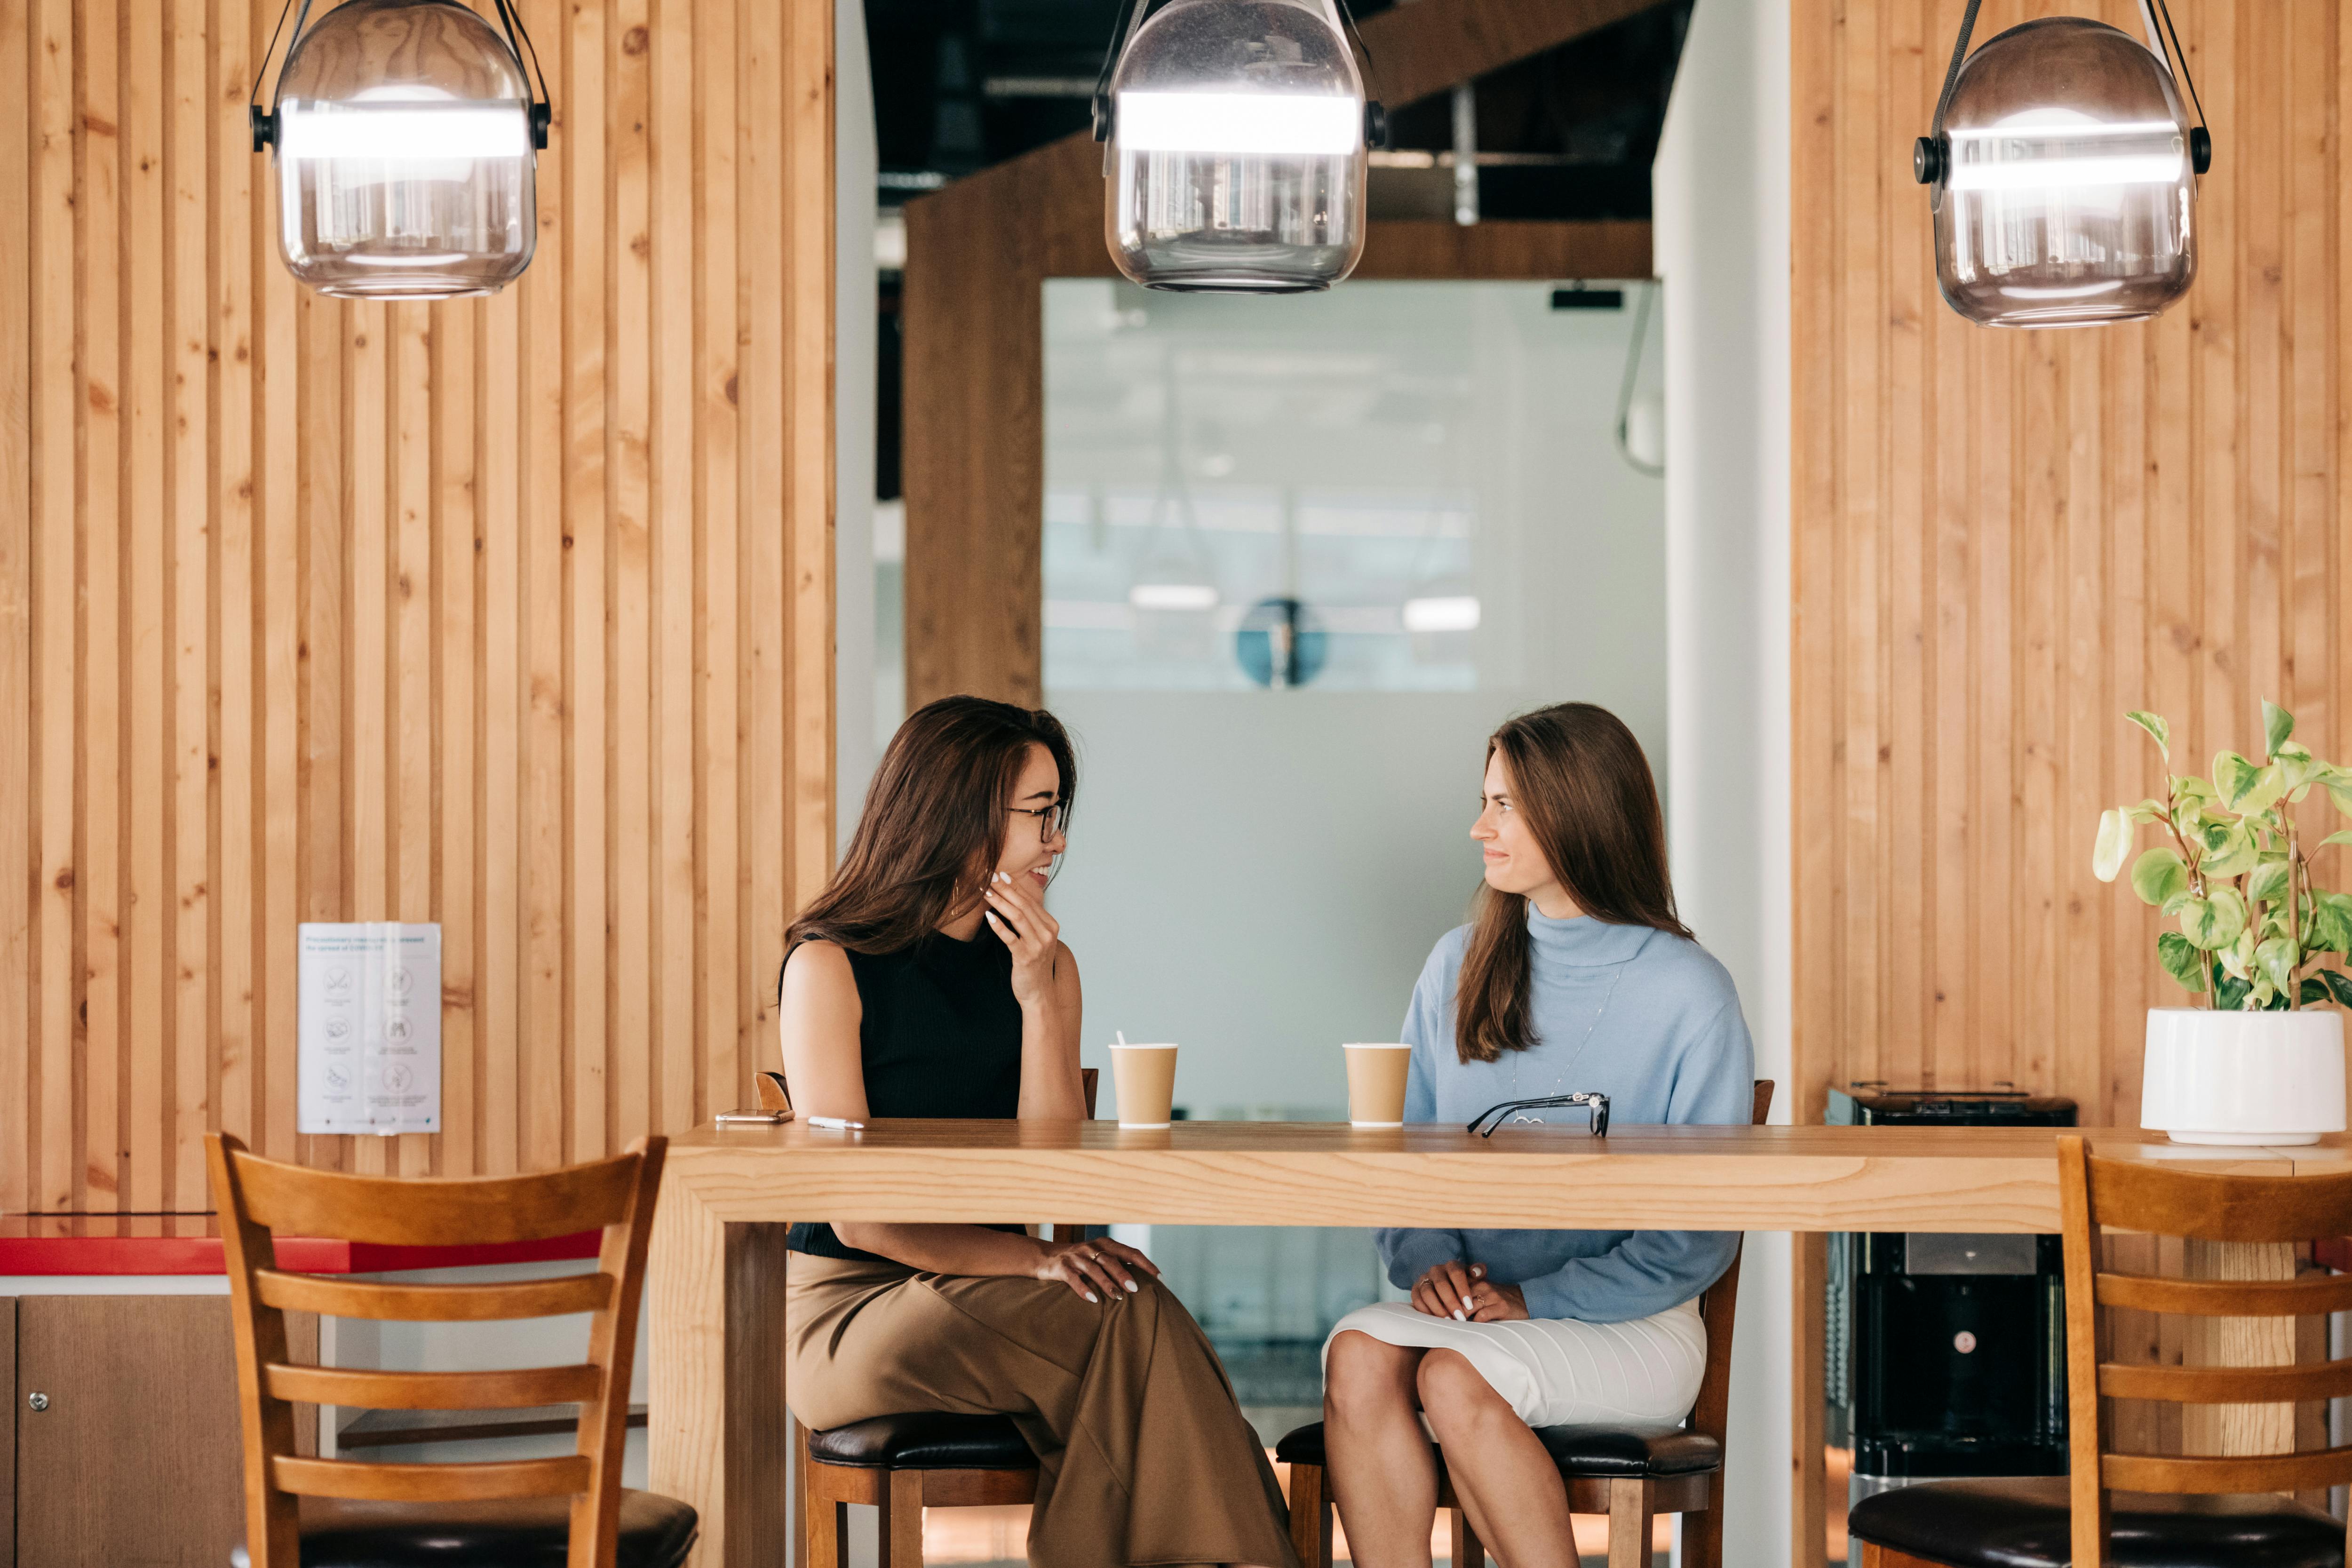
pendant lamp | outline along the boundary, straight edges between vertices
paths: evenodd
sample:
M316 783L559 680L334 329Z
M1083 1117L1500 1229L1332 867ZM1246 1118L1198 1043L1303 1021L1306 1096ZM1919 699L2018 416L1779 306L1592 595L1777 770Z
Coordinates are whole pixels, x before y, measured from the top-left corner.
M2200 109L2192 128L2164 47L2171 21L2160 0L2141 0L2147 44L2106 25L2071 16L2039 18L2001 33L1970 56L1967 51L1978 4L1969 0L1930 135L1915 144L1915 174L1931 188L1938 283L1945 300L1963 317L1987 326L2052 327L2095 325L2151 318L2185 294L2196 274L2196 178L2210 167L2211 145ZM2176 32L2170 43L2192 103L2197 97Z
M1150 0L1126 0L1096 97L1096 139L1106 142L1106 236L1111 257L1125 277L1154 289L1274 294L1320 290L1348 275L1362 252L1367 146L1385 139L1381 108L1367 101L1338 0L1171 0L1155 12Z
M541 74L536 94L522 65L530 46L508 0L494 0L505 37L458 0L344 0L310 26L311 0L300 0L270 107L250 106L255 149L272 148L278 176L280 249L289 272L324 295L363 299L432 300L493 294L523 272L535 245L535 153L545 147L551 113Z

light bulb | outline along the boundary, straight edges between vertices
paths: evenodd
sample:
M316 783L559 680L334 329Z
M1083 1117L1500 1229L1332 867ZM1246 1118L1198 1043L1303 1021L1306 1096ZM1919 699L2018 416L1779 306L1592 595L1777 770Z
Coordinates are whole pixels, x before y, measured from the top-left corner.
M1127 91L1117 96L1120 145L1135 152L1271 156L1343 156L1356 151L1361 133L1362 103L1352 97L1278 93Z
M290 101L280 106L279 155L295 160L340 158L428 161L530 157L532 153L527 103L518 100L508 106L400 103L362 106L309 106Z
M1129 603L1136 609L1150 611L1201 612L1215 608L1219 596L1217 589L1213 584L1174 582L1139 582L1130 587Z
M1465 632L1476 629L1481 620L1481 601L1473 595L1451 595L1408 598L1402 605L1402 617L1404 629L1412 633Z

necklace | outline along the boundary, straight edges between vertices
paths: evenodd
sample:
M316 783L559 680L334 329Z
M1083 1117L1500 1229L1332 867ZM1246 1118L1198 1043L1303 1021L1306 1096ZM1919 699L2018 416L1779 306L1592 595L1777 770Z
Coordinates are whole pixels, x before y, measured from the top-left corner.
M1625 961L1613 966L1611 983L1581 1040L1556 1078L1554 1083L1542 1098L1549 1098L1562 1092L1561 1086L1588 1047L1607 1008L1626 966ZM1519 1071L1524 1050L1513 1054L1512 1100L1520 1100ZM1521 1112L1512 1114L1508 1121L1541 1124L1541 1118Z

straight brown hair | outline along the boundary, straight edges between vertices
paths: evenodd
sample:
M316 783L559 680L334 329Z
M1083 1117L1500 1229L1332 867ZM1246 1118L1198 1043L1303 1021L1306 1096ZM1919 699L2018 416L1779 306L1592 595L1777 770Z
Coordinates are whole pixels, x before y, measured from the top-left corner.
M1687 939L1692 934L1678 918L1669 876L1663 815L1653 775L1638 742L1621 720L1597 705L1577 702L1549 706L1508 720L1488 739L1487 760L1501 756L1515 809L1535 837L1554 875L1586 916L1609 924L1645 926ZM1496 1060L1504 1050L1526 1049L1537 1042L1528 1016L1531 963L1526 897L1481 887L1456 989L1457 1058L1463 1062Z
M967 695L933 700L909 716L894 734L871 781L856 830L827 885L787 928L787 953L809 940L824 940L864 953L895 952L931 935L954 909L978 895L984 878L1002 857L1009 830L1011 796L1032 746L1044 746L1060 772L1060 823L1066 823L1076 784L1076 760L1067 732L1053 714Z

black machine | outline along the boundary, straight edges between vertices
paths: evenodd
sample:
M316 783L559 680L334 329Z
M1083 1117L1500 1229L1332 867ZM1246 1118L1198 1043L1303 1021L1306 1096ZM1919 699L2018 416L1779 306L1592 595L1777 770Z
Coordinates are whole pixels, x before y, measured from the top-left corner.
M1850 1442L1854 1452L1852 1499L1929 1479L2061 1475L2068 1469L2061 1241L2054 1236L1858 1233L1831 1237L1827 1380L1832 1440ZM1839 1125L2073 1127L2077 1109L2070 1100L2032 1096L2008 1087L1969 1093L1895 1089L1875 1082L1830 1092L1827 1121Z

